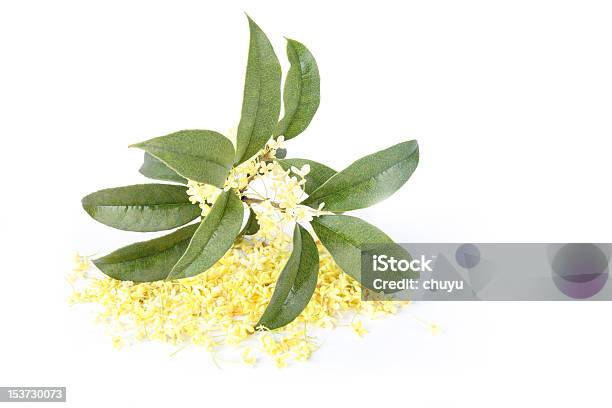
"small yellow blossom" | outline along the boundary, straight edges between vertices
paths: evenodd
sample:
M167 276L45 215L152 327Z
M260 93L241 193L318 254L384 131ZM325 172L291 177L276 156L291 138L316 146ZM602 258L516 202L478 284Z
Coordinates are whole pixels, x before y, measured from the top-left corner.
M125 342L123 338L120 336L113 336L112 341L113 345L116 349L120 349L125 346Z
M292 172L297 175L302 179L306 177L306 176L310 171L310 165L306 164L299 169L294 166L291 166L291 172Z
M238 322L238 323L230 325L227 330L226 340L228 344L238 344L247 338L248 336L254 332L253 327L242 323L243 322Z
M191 202L191 203L199 205L202 211L202 216L208 215L212 206L222 191L222 190L212 185L204 184L189 180L187 186L188 186L187 193Z
M311 358L314 347L313 345L304 340L300 340L292 349L294 356L295 360L300 361L305 361Z
M271 139L268 143L267 145L269 149L275 152L277 150L285 147L285 143L284 136L280 136L275 139Z
M285 368L287 365L287 361L286 363L287 357L283 355L284 356L278 356L274 358L275 364L277 368Z
M356 320L351 323L351 327L352 326L354 332L361 337L363 337L367 332L367 330L363 327L362 322L361 320Z
M254 366L257 362L257 358L251 354L251 349L247 347L243 351L242 355L242 359L244 363L250 366Z
M67 274L67 278L70 283L73 283L80 279L85 279L86 273L89 269L91 264L88 257L80 255L77 251L74 256L74 266L71 273Z

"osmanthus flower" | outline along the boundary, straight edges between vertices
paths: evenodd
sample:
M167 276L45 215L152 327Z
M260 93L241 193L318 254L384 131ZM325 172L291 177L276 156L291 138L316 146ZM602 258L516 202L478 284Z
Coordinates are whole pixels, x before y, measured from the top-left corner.
M211 317L208 324L223 328L228 343L241 341L256 330L273 330L290 324L300 315L308 321L331 322L330 313L359 299L345 296L338 288L352 287L346 276L319 273L321 243L343 272L360 282L361 250L371 244L395 245L385 233L363 220L344 213L370 206L390 196L406 182L418 165L419 153L417 141L406 141L364 157L339 171L311 159L284 157L287 143L307 128L319 106L320 77L316 62L310 51L300 42L288 39L286 52L290 63L283 90L284 117L279 120L281 105L281 68L272 46L263 31L249 18L250 41L242 110L234 145L227 136L212 130L184 130L131 145L144 151L144 162L139 171L148 178L169 182L132 185L98 191L82 198L83 209L95 220L120 230L145 232L171 230L169 234L127 246L94 260L94 266L115 280L139 283L152 282L150 287L125 287L126 299L122 307L134 301L133 313L150 325L163 325L153 310L158 310L154 302L145 309L138 306L155 293L168 289L156 281L173 281L180 290L188 280L193 285L174 306L181 309L188 298L190 305ZM307 359L312 350L309 344L290 338L280 343L266 333L262 343L282 367L290 350L299 359ZM195 323L185 322L181 327L172 329L166 325L160 335L178 340L188 333L195 342L212 349L216 342ZM319 303L308 308L312 296L327 296L324 313ZM316 286L323 276L340 280L338 285ZM280 274L273 274L271 263L285 260ZM241 281L223 280L226 273L237 273ZM225 292L209 285L217 281L231 289ZM231 315L244 315L245 323L231 322ZM263 245L251 245L246 253L245 236ZM365 331L359 321L352 326L361 336ZM245 350L244 360L252 365L256 360ZM251 271L242 273L240 265L248 265ZM207 280L198 280L201 273Z

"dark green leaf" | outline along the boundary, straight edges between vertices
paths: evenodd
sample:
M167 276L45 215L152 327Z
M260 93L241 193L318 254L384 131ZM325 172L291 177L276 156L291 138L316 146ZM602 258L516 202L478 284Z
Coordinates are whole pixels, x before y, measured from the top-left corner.
M263 315L255 327L257 328L261 326L271 330L284 326L292 322L302 312L309 302L315 290L317 284L319 264L318 250L315 243L309 233L296 223L293 238L293 250L278 279L271 299Z
M280 98L281 68L272 46L263 32L247 15L250 29L250 40L241 117L237 133L237 142L235 163L239 164L256 154L267 142L271 137L277 123L280 111Z
M336 174L336 171L325 165L312 160L295 158L287 159L278 160L279 163L284 170L289 170L293 166L299 169L307 163L310 167L310 172L305 176L306 182L304 186L304 191L309 195L323 184L331 177Z
M400 246L378 228L356 217L344 215L328 215L315 218L311 224L321 242L330 253L334 260L343 271L361 283L361 251L369 249L373 245L384 245L390 253L398 258L396 254L403 254L403 259L410 259L410 255ZM418 278L414 273L389 272L389 276L385 279L394 280L399 277Z
M92 262L105 274L115 279L138 282L147 282L161 280L166 278L174 265L182 256L199 224L192 224L177 230L167 235L147 241L135 243L117 250L103 257L97 259Z
M318 108L320 100L320 80L318 68L315 59L308 49L302 44L294 40L287 39L287 53L291 66L286 78L283 95L285 116L278 124L275 132L275 136L284 135L285 139L288 140L302 133L308 126L315 114Z
M144 160L142 165L138 171L143 175L151 179L175 182L183 184L187 184L187 180L179 175L173 170L164 164L163 162L146 152L144 154Z
M173 268L167 279L179 279L194 276L206 271L218 261L229 250L240 231L243 219L243 204L234 190L230 190L222 193L217 199L210 212L200 224L184 254Z
M256 234L259 230L260 227L257 220L256 215L252 208L249 208L249 217L246 224L242 230L239 235L241 236L244 235L252 235Z
M365 208L385 199L399 189L409 178L417 166L419 158L418 145L416 141L408 141L396 145L389 148L364 157L356 161L330 178L307 198L303 203L312 207L317 207L321 202L325 202L325 210L341 212Z
M91 217L104 224L121 230L145 232L167 230L183 225L196 218L202 213L199 207L190 203L186 187L177 185L157 184L140 184L101 190L88 195L82 199L82 206Z
M142 149L156 158L180 175L188 179L216 186L222 188L233 162L234 152L233 144L229 139L217 132L206 130L184 130L167 135L155 138L129 146Z

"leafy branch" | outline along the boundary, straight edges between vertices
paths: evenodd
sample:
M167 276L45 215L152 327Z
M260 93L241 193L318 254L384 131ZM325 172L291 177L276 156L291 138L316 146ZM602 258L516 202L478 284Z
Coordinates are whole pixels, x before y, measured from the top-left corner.
M283 91L284 117L279 120L281 97L281 67L268 38L252 19L248 18L250 33L249 51L241 116L235 146L223 134L209 130L184 130L129 146L144 150L144 161L139 170L145 177L176 184L143 184L100 190L82 198L83 209L95 220L117 229L142 232L178 229L164 236L126 246L93 261L97 268L114 279L141 282L187 278L205 272L227 253L237 239L260 232L256 206L266 204L294 218L292 251L278 278L271 300L256 326L274 329L288 324L296 318L308 304L317 285L319 258L317 247L311 233L315 234L343 271L361 282L361 250L372 244L387 244L395 251L403 251L384 232L363 220L341 213L370 206L388 197L406 183L418 165L419 153L417 141L406 141L362 158L340 171L309 159L285 157L284 141L296 137L306 129L318 109L320 98L320 79L317 64L311 52L301 43L288 38L286 51L290 64ZM269 197L256 195L251 186L268 174L280 173L285 177L283 187L297 188L304 199L280 203ZM205 197L194 202L197 193ZM199 222L188 224L200 216ZM289 177L290 172L300 177ZM306 229L300 223L311 227Z

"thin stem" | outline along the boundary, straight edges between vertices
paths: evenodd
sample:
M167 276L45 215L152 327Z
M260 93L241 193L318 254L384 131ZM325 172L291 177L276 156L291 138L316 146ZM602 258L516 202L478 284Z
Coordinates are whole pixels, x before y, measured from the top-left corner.
M251 198L247 197L242 197L242 201L249 205L254 204L259 204L268 201L270 202L272 206L283 211L285 210L281 208L280 208L279 204L274 202L270 200L264 199Z

